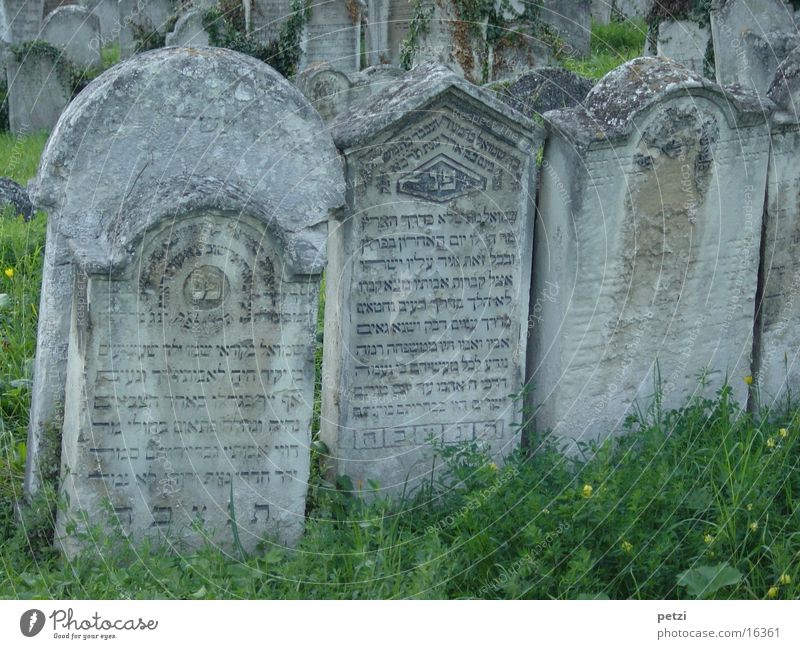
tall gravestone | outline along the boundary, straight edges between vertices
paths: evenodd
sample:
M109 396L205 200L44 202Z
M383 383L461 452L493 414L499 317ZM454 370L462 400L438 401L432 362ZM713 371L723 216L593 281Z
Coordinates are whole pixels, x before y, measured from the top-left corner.
M779 63L800 43L800 36L793 21L793 13L789 5L779 0L714 0L710 15L717 82L724 85L737 83L763 96L765 96Z
M555 34L565 43L565 53L576 58L588 55L590 51L591 31L591 0L573 0L569 3L562 0L541 0L541 4L538 10L538 18Z
M179 3L175 0L119 0L120 26L119 38L121 59L127 58L134 53L141 40L151 34L159 34L163 35L167 33L170 20L178 9Z
M196 547L206 533L211 541L232 548L236 532L243 547L251 551L261 539L293 543L302 531L308 474L318 287L324 263L328 212L343 201L342 169L334 145L307 100L272 69L250 57L215 48L169 48L141 54L101 75L70 105L46 147L38 176L36 201L49 215L26 478L28 493L35 493L54 461L47 453L62 419L58 404L65 404L60 448L61 484L68 506L59 513L57 529L59 544L71 555L82 546L68 531L70 520L101 524L113 516L134 541L163 536Z
M3 40L8 43L17 44L32 41L38 37L44 14L44 0L2 0L2 12L5 17Z
M567 441L594 440L618 433L638 405L644 410L657 390L664 409L684 406L689 397L701 390L699 375L705 373L703 395L711 396L727 380L738 403L746 404L748 393L744 377L750 376L754 308L769 141L766 117L756 96L739 91L730 92L665 58L638 58L612 71L592 89L582 107L544 114L552 133L545 148L539 200L530 315L531 341L528 364L531 409L536 429Z
M386 0L367 0L367 9L366 52L367 62L369 66L389 64L391 60L389 49L389 24L390 2Z
M797 188L800 183L800 164L797 158L797 152L800 145L800 49L796 49L780 64L767 96L776 103L776 111L773 116L772 142L767 189L762 260L762 293L756 331L756 383L762 404L772 408L785 406L790 396L796 399L800 385L800 337L797 326L800 315L800 264L797 253L800 242L800 199Z
M99 68L101 63L100 48L100 20L87 9L79 5L66 5L58 8L48 15L43 24L40 39L45 41L63 50L67 58L71 63L80 68Z
M16 135L24 135L43 130L49 130L53 128L64 108L70 101L69 81L64 64L49 51L34 47L8 55L6 64L7 96L10 131Z
M347 72L359 71L360 65L360 17L361 5L355 0L321 0L312 4L310 18L304 27L301 42L302 53L299 66L301 70L315 63L327 62L337 69Z
M429 62L416 67L398 83L352 111L341 114L333 124L334 139L346 158L348 205L341 222L331 225L327 272L321 437L328 445L335 473L347 475L365 487L377 480L383 495L410 493L431 476L435 444L477 442L499 460L517 445L521 405L513 397L522 387L526 340L524 326L529 295L535 178L534 152L543 139L541 128L439 64Z

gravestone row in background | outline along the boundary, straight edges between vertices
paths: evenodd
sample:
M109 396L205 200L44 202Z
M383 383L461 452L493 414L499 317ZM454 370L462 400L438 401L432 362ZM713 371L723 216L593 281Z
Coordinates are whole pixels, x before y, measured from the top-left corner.
M610 73L583 99L581 86L557 100L577 107L545 114L550 133L543 152L535 236L533 210L542 129L489 93L428 62L362 102L334 104L327 129L300 93L266 67L227 50L154 51L109 71L70 107L43 157L35 198L50 213L25 487L35 494L42 474L61 470L71 506L59 519L59 534L82 509L99 522L110 508L135 538L170 533L196 544L192 521L202 520L219 544L232 544L232 518L247 549L267 535L289 544L301 533L308 472L317 288L328 248L321 435L328 445L332 470L396 495L429 479L437 445L471 441L485 445L498 461L518 443L524 379L538 430L570 442L620 433L625 419L661 389L664 408L679 406L694 392L710 397L727 378L740 404L749 398L742 378L755 372L767 393L786 394L777 364L788 357L795 380L793 328L795 269L788 252L798 218L791 161L797 127L792 111L798 61L786 61L770 93L779 106L773 164L768 171L770 102L740 90L724 89L666 59L639 58ZM545 76L519 80L523 104L532 116L545 106L523 99ZM768 196L764 272L758 275L764 190ZM344 211L328 214L344 202L344 184L331 131L344 157L348 192ZM754 341L751 336L761 293L764 298ZM79 544L70 536L63 546L73 553Z

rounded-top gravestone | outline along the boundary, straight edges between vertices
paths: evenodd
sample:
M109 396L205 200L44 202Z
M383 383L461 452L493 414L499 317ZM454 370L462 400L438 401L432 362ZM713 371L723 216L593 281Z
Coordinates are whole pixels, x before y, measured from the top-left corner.
M343 201L343 178L338 153L309 102L275 71L253 58L217 48L168 48L144 53L109 70L90 84L67 108L45 147L36 187L36 203L49 213L26 479L31 494L57 465L69 507L58 516L58 540L69 554L81 547L67 531L69 522L85 514L90 525L114 517L133 540L165 535L194 546L206 535L215 543L252 549L263 539L292 544L302 532L308 474L318 287L324 265L328 215Z
M96 68L100 66L100 19L87 8L77 5L60 6L49 14L43 24L40 38L45 41L64 50L66 56L70 62L81 68Z

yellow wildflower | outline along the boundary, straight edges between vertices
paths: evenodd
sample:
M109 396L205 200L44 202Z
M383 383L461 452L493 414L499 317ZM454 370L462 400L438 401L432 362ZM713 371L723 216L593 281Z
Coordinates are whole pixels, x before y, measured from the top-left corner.
M706 533L703 538L703 539L706 544L710 544L714 541L714 537L709 533Z
M780 428L779 430L779 434L781 438L785 438L788 437L788 430L785 428Z
M583 488L582 493L583 497L589 499L592 495L593 491L593 487L589 484L585 484Z
M6 268L4 272L6 276L10 279L13 278L14 274L14 269L9 267L10 268Z
M752 503L748 503L746 507L747 511L752 511L753 507Z
M498 469L497 464L493 462L488 465L491 470L493 471L497 471Z
M787 585L791 584L791 576L786 573L781 574L781 575L779 579L779 583L782 585Z
M768 448L774 448L776 445L775 439L773 437L769 437L771 438L768 438L766 444Z
M753 381L753 377L750 375L746 376L745 376L743 380L748 385L752 385Z
M778 587L774 586L773 586L768 589L767 593L767 597L770 598L776 598L779 592L779 591Z
M626 540L622 542L621 547L623 552L627 554L630 554L633 549L633 545L628 541Z
M756 532L757 531L759 526L758 523L759 522L754 521L750 523L749 527L752 532Z

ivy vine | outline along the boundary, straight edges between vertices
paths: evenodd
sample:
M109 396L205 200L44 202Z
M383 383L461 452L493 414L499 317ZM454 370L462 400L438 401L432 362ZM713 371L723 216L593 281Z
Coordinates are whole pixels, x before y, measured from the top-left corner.
M225 13L223 3L219 9L213 8L204 11L202 18L203 25L209 36L209 45L226 48L241 52L267 63L285 77L292 77L296 71L301 55L301 42L303 29L310 18L311 8L311 0L292 0L290 16L281 26L277 39L265 44L258 41L244 32L244 16L235 8ZM241 7L241 3L237 2L237 7Z

